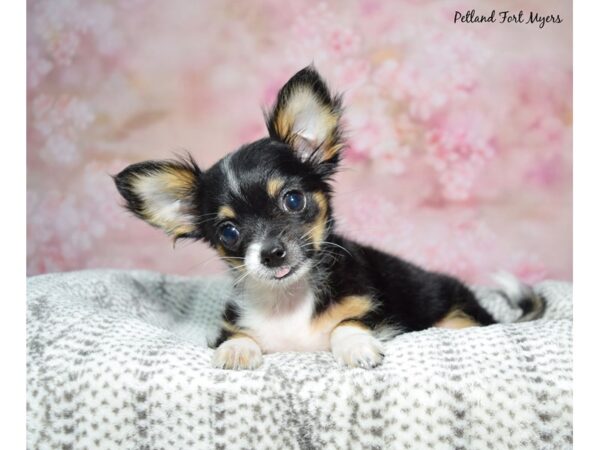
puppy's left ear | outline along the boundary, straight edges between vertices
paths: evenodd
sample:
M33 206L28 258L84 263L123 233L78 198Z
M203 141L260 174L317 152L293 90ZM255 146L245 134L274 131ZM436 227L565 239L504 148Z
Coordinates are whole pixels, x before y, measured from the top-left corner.
M267 126L271 137L286 143L292 147L299 155L302 160L318 164L326 163L335 165L339 160L340 152L344 145L340 121L342 110L342 100L340 95L332 96L325 83L313 66L308 66L297 73L285 84L278 94L274 108L267 116Z

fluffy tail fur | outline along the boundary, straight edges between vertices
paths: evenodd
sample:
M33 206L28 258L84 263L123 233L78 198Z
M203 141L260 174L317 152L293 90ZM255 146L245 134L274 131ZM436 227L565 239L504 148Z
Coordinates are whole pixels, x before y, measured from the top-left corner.
M513 275L506 272L501 272L494 275L494 279L500 287L499 293L504 296L511 307L520 309L522 313L520 317L514 322L522 322L534 320L539 318L544 314L546 307L546 302L544 298L533 290L532 287L522 282Z

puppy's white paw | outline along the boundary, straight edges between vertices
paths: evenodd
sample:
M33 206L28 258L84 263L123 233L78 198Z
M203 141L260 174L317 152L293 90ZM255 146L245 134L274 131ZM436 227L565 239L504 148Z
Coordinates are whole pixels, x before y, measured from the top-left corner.
M215 351L213 355L212 363L215 368L237 370L254 369L261 365L262 361L262 356L261 349L255 341L247 337L236 337L222 343Z
M384 353L382 343L377 339L371 335L369 331L352 326L340 326L333 331L331 337L331 349L334 356L339 363L351 367L361 367L367 369L375 367L382 363Z

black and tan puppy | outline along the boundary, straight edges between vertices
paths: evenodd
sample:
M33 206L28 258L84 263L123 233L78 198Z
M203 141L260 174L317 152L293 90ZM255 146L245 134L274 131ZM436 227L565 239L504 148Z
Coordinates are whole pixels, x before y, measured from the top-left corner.
M229 369L250 369L260 365L263 352L331 350L339 362L348 366L371 367L378 365L383 359L382 339L404 332L425 329L432 326L461 327L496 323L491 315L479 305L470 289L455 278L427 271L386 253L351 241L335 233L331 202L331 179L337 169L344 143L340 121L342 113L341 97L332 95L314 67L307 67L294 75L280 91L274 107L267 118L268 137L246 145L228 155L206 171L202 171L192 160L147 161L129 166L114 178L118 189L135 215L175 237L204 240L220 254L236 276L234 295L224 313L221 337L215 344L214 366ZM524 311L520 320L535 319L542 312L545 302L517 280L509 280L505 297Z

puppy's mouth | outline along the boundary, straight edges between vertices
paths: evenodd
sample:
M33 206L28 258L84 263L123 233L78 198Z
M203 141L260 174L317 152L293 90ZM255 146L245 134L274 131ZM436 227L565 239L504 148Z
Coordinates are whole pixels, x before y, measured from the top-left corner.
M291 275L295 270L296 269L288 265L283 265L275 270L274 277L275 279L280 280L285 278Z
M273 287L277 286L280 287L284 287L294 283L303 278L310 269L310 265L306 260L293 265L285 264L276 268L267 269L264 266L257 271L250 272L252 273L252 278L260 282L261 281Z
M301 254L300 250L288 245L286 258L278 265L274 267L269 267L261 259L261 245L258 243L249 245L246 255L246 267L253 279L264 282L272 286L277 285L282 287L301 279L310 269L310 262Z

